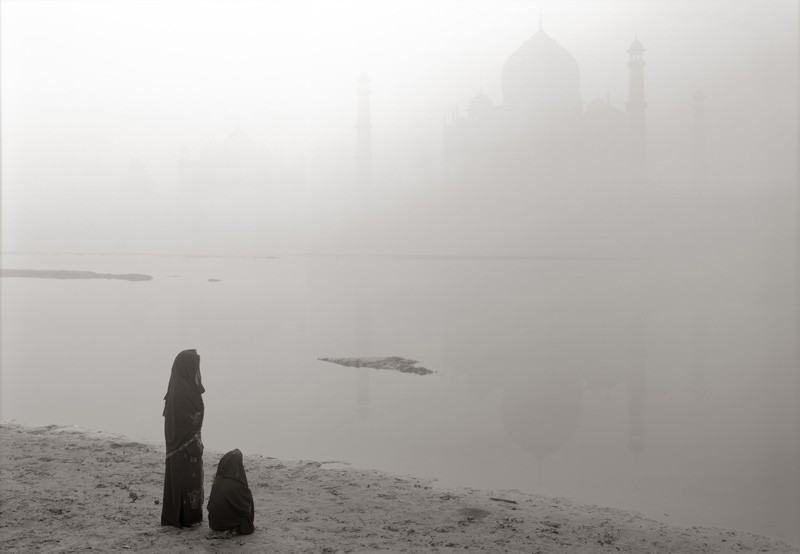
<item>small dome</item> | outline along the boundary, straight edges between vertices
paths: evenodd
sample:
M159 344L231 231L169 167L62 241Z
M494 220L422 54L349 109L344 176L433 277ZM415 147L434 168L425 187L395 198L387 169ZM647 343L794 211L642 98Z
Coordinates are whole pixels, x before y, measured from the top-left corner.
M234 130L219 143L219 148L220 152L225 152L226 154L240 156L251 156L255 155L259 152L260 148L258 144L239 127L237 126Z
M639 42L637 36L628 49L628 53L638 55L642 55L645 50L642 45L640 41Z
M531 373L513 380L501 390L501 423L513 441L536 457L540 461L560 449L574 434L578 428L583 387L582 382L576 376L554 371L538 371L534 369Z
M468 115L471 119L476 120L483 119L488 116L494 106L489 96L484 93L480 92L473 97L468 106Z
M586 116L601 116L608 113L613 109L607 103L603 101L599 98L595 98L586 106L585 113Z
M624 115L624 112L610 105L608 102L597 97L587 104L584 114L590 118L616 118Z

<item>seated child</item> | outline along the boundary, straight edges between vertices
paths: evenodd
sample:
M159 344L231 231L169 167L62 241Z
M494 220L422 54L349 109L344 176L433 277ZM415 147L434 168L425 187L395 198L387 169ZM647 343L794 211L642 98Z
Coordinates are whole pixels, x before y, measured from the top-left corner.
M250 534L254 532L254 504L245 473L242 454L238 449L234 449L223 456L219 463L216 475L213 482L207 507L209 526L212 530L212 535L208 538L225 538L232 533L245 534Z

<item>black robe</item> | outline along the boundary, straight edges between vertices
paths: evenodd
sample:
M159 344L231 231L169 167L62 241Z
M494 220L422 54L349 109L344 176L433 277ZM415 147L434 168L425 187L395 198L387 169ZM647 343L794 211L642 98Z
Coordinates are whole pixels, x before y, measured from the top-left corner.
M249 488L243 464L242 453L237 449L229 452L220 460L209 498L208 507L208 515L209 527L215 531L233 531L243 534L254 533L254 504L252 494Z
M202 505L204 500L203 481L203 471L201 431L204 413L202 394L205 390L200 382L199 356L195 350L183 350L176 358L173 364L163 413L165 420L166 466L161 521L161 525L172 525L178 527L189 526L202 521Z

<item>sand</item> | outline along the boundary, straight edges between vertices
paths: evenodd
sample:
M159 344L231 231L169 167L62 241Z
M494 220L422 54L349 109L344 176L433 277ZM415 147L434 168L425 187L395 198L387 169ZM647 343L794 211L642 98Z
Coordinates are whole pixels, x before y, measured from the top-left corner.
M207 523L189 530L159 526L164 470L163 445L144 444L97 432L62 426L35 427L5 422L0 428L0 552L83 552L87 551L333 553L394 552L493 552L560 553L619 552L655 553L690 552L800 552L798 547L755 534L702 527L681 528L648 519L636 513L575 503L565 499L508 491L439 488L432 480L355 469L323 461L287 461L245 453L245 464L256 505L256 534L209 541ZM216 465L222 453L205 450L206 501Z

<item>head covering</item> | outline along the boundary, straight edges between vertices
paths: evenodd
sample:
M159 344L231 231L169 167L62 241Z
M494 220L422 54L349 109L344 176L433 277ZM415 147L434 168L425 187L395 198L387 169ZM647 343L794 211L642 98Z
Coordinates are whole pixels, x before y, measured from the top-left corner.
M195 349L181 351L176 357L173 364L167 392L165 396L165 405L163 413L165 420L165 437L168 455L184 447L198 436L202 425L204 410L204 404L201 396L205 391L200 378L200 371L199 366L200 358Z
M215 481L225 478L234 480L242 484L246 487L248 486L247 480L243 464L243 455L239 449L234 449L223 456L218 465Z
M197 353L196 349L188 349L180 352L176 357L173 363L168 389L164 399L168 400L170 393L173 389L180 382L186 383L190 388L197 388L200 394L205 392L200 376L200 366L199 368L200 357Z
M217 472L212 487L208 504L208 522L211 529L217 531L235 530L242 534L252 533L254 529L254 505L252 493L248 486L244 468L242 454L238 449L234 449L223 456L218 465Z

